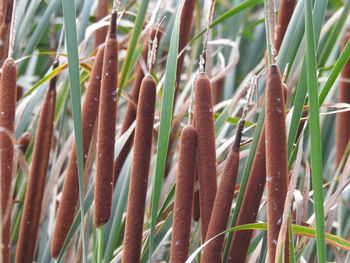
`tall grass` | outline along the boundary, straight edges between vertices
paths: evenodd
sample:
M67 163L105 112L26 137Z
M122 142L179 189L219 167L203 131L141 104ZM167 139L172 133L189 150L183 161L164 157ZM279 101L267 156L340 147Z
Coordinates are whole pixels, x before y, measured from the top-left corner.
M202 0L164 1L112 1L25 0L21 1L0 1L0 34L6 25L6 45L0 45L0 60L4 61L11 53L19 71L8 80L9 66L5 63L1 70L0 106L1 250L1 262L15 262L16 251L28 247L35 262L201 262L299 262L335 262L350 261L348 186L350 140L341 134L347 130L346 121L338 117L349 114L350 105L343 95L349 73L350 42L345 39L350 1L304 0L294 1L266 1L269 7L275 2L275 10L270 9L266 18L264 0L216 0L212 23L207 21L210 3ZM267 77L270 71L264 56L269 48L276 46L275 61L289 90L285 107L275 105L264 93L272 86ZM37 124L48 85L57 76L54 116L55 129L50 140L47 130L42 134ZM33 184L33 169L38 163L44 166L45 158L37 158L38 144L50 152L47 169L41 175L40 184L44 188L42 197L30 202L27 196ZM284 212L282 233L286 232L290 245L284 252L289 258L273 257L281 252L271 249L280 232L279 219ZM41 206L41 214L36 229L23 223L30 208ZM283 191L273 191L269 181L277 170L283 170ZM161 39L148 53L149 37L162 19ZM191 137L191 147L184 147L186 125L193 122L197 136ZM118 20L112 38L105 39L106 30L111 18ZM200 50L206 49L205 73L200 73ZM284 211L284 197L293 195L289 216ZM225 161L232 158L232 146L235 153L234 169L225 168ZM104 81L102 89L106 96L99 95L99 81L91 82L99 74ZM200 200L200 219L196 221L191 213L192 207L197 208ZM240 147L234 139L240 125L243 130ZM57 55L62 65L51 70L52 58ZM110 41L116 43L106 56L102 51ZM287 180L289 175L297 184L288 191ZM244 126L239 120L248 102ZM246 95L250 88L256 89L250 102ZM58 221L64 228L57 243ZM280 113L278 126L270 112ZM206 29L209 29L207 46L203 46ZM118 2L118 16L110 14ZM16 90L24 90L16 104ZM151 83L140 83L145 74ZM13 13L5 8L15 2ZM60 211L69 211L69 218L62 216ZM112 74L113 80L107 82L106 73ZM273 202L280 204L273 214ZM101 152L109 163L100 161ZM128 112L138 113L130 118ZM233 177L226 175L237 170ZM91 85L96 87L92 96ZM147 61L155 62L151 68Z

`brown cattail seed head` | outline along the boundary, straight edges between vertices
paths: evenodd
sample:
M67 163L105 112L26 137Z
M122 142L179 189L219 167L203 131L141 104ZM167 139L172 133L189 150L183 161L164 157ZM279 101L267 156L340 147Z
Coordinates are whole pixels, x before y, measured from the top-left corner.
M128 200L124 241L123 255L122 262L124 263L133 262L137 263L140 259L141 248L146 197L148 182L148 176L151 154L155 106L156 94L156 86L155 82L151 76L147 75L142 81L141 86L136 120L135 137L130 179Z
M176 178L176 188L174 208L173 228L171 245L170 262L173 263L180 263L185 262L188 256L189 248L189 242L191 230L191 216L194 180L197 137L195 128L191 125L187 125L183 129L180 136L178 171Z
M204 241L206 234L213 206L217 189L216 174L216 160L215 141L214 130L213 113L211 93L211 87L209 78L206 73L200 73L197 77L194 84L195 98L195 115L197 135L198 155L198 172L199 182L200 204L202 239Z
M288 182L288 165L287 142L285 118L285 106L283 88L279 71L277 65L271 65L268 72L266 94L266 122L265 126L266 132L266 167L267 173L266 177L267 191L267 206L268 212L267 214L269 227L268 230L268 262L272 263L275 261L275 257L277 241L282 221L282 216L284 208L284 204L287 192Z

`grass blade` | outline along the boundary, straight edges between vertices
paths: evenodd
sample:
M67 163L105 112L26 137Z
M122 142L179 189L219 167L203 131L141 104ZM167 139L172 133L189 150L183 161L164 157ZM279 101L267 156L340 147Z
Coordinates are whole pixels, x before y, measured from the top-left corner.
M311 1L306 1L305 3L306 43L306 55L307 77L307 85L309 97L309 116L311 144L311 157L312 179L312 183L314 194L314 207L316 218L316 240L318 260L321 263L326 261L325 245L324 222L323 191L322 160L322 155L321 136L319 114L318 88L317 77L316 52L314 34L314 28L312 10L312 5Z
M84 192L83 177L83 151L82 128L81 105L80 82L79 65L78 46L77 42L76 21L75 6L74 1L66 0L62 0L63 13L64 19L66 41L67 47L68 59L69 77L71 86L70 90L72 105L74 125L75 140L77 153L78 169L79 194L80 204L83 204L84 199L83 196ZM83 262L84 263L86 262L86 255L84 233L84 224L81 224L81 235ZM83 205L81 205L80 214L83 222L84 217L84 209Z
M164 91L161 106L160 125L158 139L155 172L152 184L152 206L150 239L149 259L151 262L151 257L153 252L153 248L158 207L166 162L166 159L172 119L172 115L174 99L176 75L177 61L179 41L179 28L181 13L184 1L183 0L180 5L177 11L171 37L168 57L166 66L165 77Z

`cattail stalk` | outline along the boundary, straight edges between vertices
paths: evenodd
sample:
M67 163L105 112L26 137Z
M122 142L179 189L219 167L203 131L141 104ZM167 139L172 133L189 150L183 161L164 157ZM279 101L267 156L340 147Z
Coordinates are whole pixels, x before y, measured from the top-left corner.
M172 238L171 242L170 263L181 263L185 262L188 256L189 248L189 241L191 230L191 218L195 168L196 149L197 137L195 128L191 125L188 125L183 128L180 138L178 172L176 178L176 187L174 209Z
M62 194L58 208L52 240L51 255L56 258L59 254L74 219L76 213L77 205L79 198L79 187L78 180L77 161L75 144L74 143L71 151L68 166L63 185ZM85 164L89 150L98 113L100 91L101 85L101 80L104 51L105 47L101 45L98 50L93 66L83 103L82 112L83 151L83 159Z
M215 143L214 128L213 115L210 80L206 73L200 73L196 79L194 84L195 96L195 115L197 135L198 155L198 172L199 184L200 206L201 228L202 239L204 242L205 239L210 219L217 189L216 174L216 160Z
M347 112L337 113L336 118L336 165L338 166L340 163L345 151L350 139L350 113L348 110ZM350 83L348 82L350 79L350 60L348 60L344 68L341 73L341 77L345 80L340 82L338 96L338 103L350 103ZM342 44L342 48L344 48L350 38L350 31L348 31L344 37Z
M150 163L152 143L154 117L156 93L156 85L154 80L150 75L146 75L141 84L139 100L137 111L134 147L130 179L126 221L122 262L127 263L131 262L135 263L139 262L140 258L143 226L148 179L148 174Z
M115 161L114 166L114 183L116 183L121 170L126 159L129 153L132 146L133 141L134 133L132 133L126 142L124 146ZM131 97L136 104L137 105L140 89L141 83L144 77L144 71L142 67L140 62L137 62L135 72L135 78L131 92ZM132 103L128 103L121 128L120 135L123 135L129 128L134 121L136 117L136 109ZM145 39L144 44L144 49L142 54L142 58L146 63L148 56L148 51L149 41L154 39L157 32L157 28L153 27L150 32L150 36ZM158 39L160 34L157 34Z
M96 227L100 227L106 223L110 216L111 212L113 185L113 174L114 152L117 103L117 88L118 66L118 43L116 37L117 30L116 22L117 12L113 10L110 28L106 43L103 62L101 87L99 108L97 138L97 162L94 209L94 223Z
M282 221L282 216L284 209L284 204L287 192L288 184L288 164L287 143L285 117L285 103L281 78L277 65L271 65L268 72L266 94L266 120L265 124L266 140L266 168L267 202L268 234L268 262L272 263L275 262L275 258L277 241Z
M104 17L108 15L108 10L109 0L99 0L98 3L96 10L96 20L97 22L104 18ZM108 29L107 27L104 27L97 29L94 34L94 49L95 49L100 45L105 42L108 31Z
M41 110L36 134L32 160L28 180L27 188L25 198L18 239L16 253L16 263L29 263L33 262L37 237L39 226L41 213L41 209L44 192L46 176L48 167L53 130L56 99L56 76L50 82L48 91L46 93ZM56 61L54 68L59 65Z
M16 92L17 88L16 84L17 74L16 65L13 59L9 58L3 64L2 69L0 91L0 128L3 129L0 133L0 169L1 191L1 204L2 250L2 263L10 263L10 239L11 217L12 205L11 190L14 156L14 147L11 136L14 135L15 112L16 106Z
M239 148L245 121L243 119L239 122L235 139L231 151L226 159L223 173L221 177L221 181L216 196L206 238L207 241L218 234L222 232L226 229L228 219L230 214L236 180L239 166ZM221 235L213 240L204 248L201 262L206 263L210 263L221 262L221 252L224 239L224 235Z
M285 33L287 29L295 7L295 0L281 0L280 3L277 21L276 32L276 37L275 44L276 52L278 52L282 43Z

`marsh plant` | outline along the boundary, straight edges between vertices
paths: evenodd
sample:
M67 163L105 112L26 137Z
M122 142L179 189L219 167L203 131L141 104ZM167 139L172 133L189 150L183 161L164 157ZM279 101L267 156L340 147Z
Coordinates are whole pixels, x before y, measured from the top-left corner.
M350 0L141 0L137 1L83 0L0 0L0 263L59 262L136 263L140 262L205 263L350 262L350 195L349 191L350 159Z

